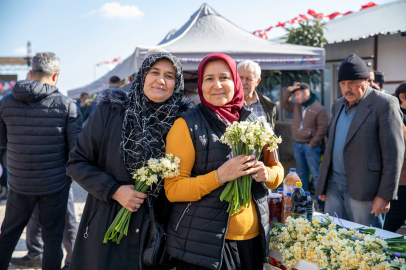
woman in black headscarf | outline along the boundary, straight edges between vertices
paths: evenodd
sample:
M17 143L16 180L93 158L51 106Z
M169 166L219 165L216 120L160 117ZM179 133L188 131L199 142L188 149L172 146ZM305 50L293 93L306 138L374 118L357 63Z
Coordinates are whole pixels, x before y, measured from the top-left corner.
M166 52L160 52L151 55L145 60L136 77L128 97L124 92L115 88L108 88L99 94L97 108L91 116L81 135L77 139L76 146L70 153L67 165L67 174L89 193L79 228L73 253L70 269L147 269L142 262L143 246L148 228L147 208L144 202L147 195L134 190L132 175L138 169L143 166L143 162L151 158L162 158L165 154L165 139L178 114L186 110L188 106L188 101L182 99L184 85L181 65L177 58ZM119 245L110 241L103 245L104 235L122 206L133 212L129 226L128 235L124 237ZM158 219L163 218L166 198L164 194L163 183L159 182L147 194L156 198L154 208Z

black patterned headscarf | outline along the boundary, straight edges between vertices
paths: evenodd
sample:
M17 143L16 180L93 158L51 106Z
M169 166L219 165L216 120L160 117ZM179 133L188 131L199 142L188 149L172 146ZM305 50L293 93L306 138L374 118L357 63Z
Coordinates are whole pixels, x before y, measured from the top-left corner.
M129 95L129 102L125 112L122 129L122 141L120 147L120 151L126 167L130 174L134 174L136 170L142 167L144 162L148 161L151 158L162 158L165 154L165 143L166 137L175 120L178 113L184 90L184 84L182 68L178 59L170 53L164 52L157 52L146 58L143 63L137 74ZM161 59L167 59L171 61L176 71L176 82L173 94L170 98L161 103L157 103L150 100L144 93L144 84L146 75L154 64Z

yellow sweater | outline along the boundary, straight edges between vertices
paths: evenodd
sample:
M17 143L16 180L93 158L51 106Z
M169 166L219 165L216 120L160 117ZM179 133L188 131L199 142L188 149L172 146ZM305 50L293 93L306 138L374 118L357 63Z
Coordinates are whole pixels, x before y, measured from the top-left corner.
M197 201L219 187L215 177L215 171L199 176L192 178L191 173L195 160L195 149L186 122L183 118L178 118L167 135L166 144L166 153L170 153L180 158L180 176L169 179L165 179L165 189L168 200L172 202L180 202ZM259 233L259 227L257 214L254 203L251 196L251 203L250 207L243 209L237 214L232 215L229 220L229 224L226 236L226 239L233 240L247 240L256 237ZM269 176L268 182L265 183L267 187L271 189L275 188L282 182L284 173L282 165L279 162L277 166L267 167Z

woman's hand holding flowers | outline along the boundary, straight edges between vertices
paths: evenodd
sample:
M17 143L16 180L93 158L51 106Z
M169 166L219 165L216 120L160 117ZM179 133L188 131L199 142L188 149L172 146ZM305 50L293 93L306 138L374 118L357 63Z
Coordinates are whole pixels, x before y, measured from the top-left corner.
M263 162L259 162L263 150L265 151L264 160L268 166L275 166L278 162L276 149L281 142L281 138L275 135L270 125L263 126L259 121L251 122L244 122L235 122L230 126L226 128L226 132L222 136L220 141L230 147L232 156L237 156L241 154L251 155L254 158L248 158L249 162L244 165L245 159L242 163L246 170L242 174L237 165L240 162L236 162L235 166L230 168L226 180L230 181L222 192L220 196L221 201L225 200L230 203L227 211L231 215L238 212L241 208L241 206L245 207L250 205L251 201L251 189L253 181L260 182L268 182L269 174ZM217 172L220 182L225 183L224 178L220 180L222 176L221 166ZM228 165L226 162L224 165Z
M256 170L250 167L254 167L256 162L254 156L239 155L239 156L232 158L219 167L217 171L218 180L223 184L227 182L232 181L242 176L252 174ZM250 160L255 160L251 162Z
M251 167L252 171L251 175L253 180L254 179L257 182L264 182L268 181L269 176L268 171L266 167L263 162L259 161L258 161L252 166Z
M159 159L151 158L145 163L143 167L138 169L133 175L133 179L135 180L135 185L123 185L116 191L112 197L122 205L121 209L118 213L108 229L105 235L103 242L106 243L110 240L115 243L119 244L124 236L127 235L132 213L137 211L147 196L146 192L151 188L153 184L159 184L157 179L168 178L172 178L180 174L179 169L180 159L170 154L166 154L163 158Z
M138 191L134 190L134 185L123 185L113 194L112 198L118 202L124 207L131 212L136 212L143 202L147 195Z

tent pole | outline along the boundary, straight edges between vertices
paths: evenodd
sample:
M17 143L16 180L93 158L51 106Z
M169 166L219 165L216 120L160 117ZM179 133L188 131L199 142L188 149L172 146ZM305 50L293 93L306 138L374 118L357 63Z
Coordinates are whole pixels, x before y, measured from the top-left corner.
M138 46L135 51L135 72L136 74L139 68L138 67L138 59L139 53Z
M321 78L321 103L324 107L324 70L321 70L321 74L320 72Z

